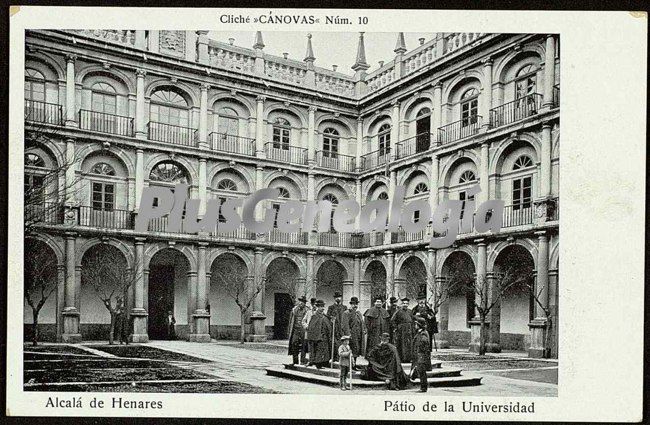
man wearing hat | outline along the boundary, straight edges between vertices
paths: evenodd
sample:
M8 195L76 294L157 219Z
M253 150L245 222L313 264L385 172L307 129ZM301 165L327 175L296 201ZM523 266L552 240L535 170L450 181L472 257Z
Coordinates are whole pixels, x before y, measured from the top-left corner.
M368 364L361 376L362 379L369 380L383 380L387 385L388 389L393 390L404 389L407 385L408 379L402 368L399 356L396 348L393 344L389 343L389 334L385 331L380 338L380 343L367 351L366 358Z
M374 306L370 308L364 313L365 325L367 333L366 351L368 351L378 344L382 333L390 331L390 320L389 313L382 306L383 301L381 297L377 297L374 302Z
M420 392L427 392L428 385L426 372L432 369L431 358L431 346L429 336L427 329L428 325L426 319L417 316L416 321L417 332L413 340L413 362L412 369L415 368L417 374L420 382Z
M309 345L307 339L307 329L312 316L316 311L316 303L317 299L313 297L310 300L310 307L308 307L305 316L303 317L302 324L304 331L305 336L304 339L304 350L309 354Z
M349 309L344 312L342 316L342 331L344 335L350 336L350 347L354 360L352 366L356 371L356 360L359 355L363 353L363 341L365 333L365 329L362 315L358 310L358 305L359 301L357 297L351 297Z
M329 319L332 323L334 330L334 339L335 343L334 352L334 361L338 361L338 347L341 342L341 336L343 336L342 327L342 318L343 314L346 310L345 304L342 304L342 294L339 292L335 292L334 297L335 303L329 306L326 314Z
M386 308L387 311L389 316L389 326L390 342L394 344L394 330L390 321L390 320L396 312L397 312L398 308L397 304L398 300L396 297L392 296L389 298L389 302Z
M402 307L395 313L391 319L391 323L395 334L395 344L402 362L411 362L412 356L413 326L413 317L408 308L410 299L406 298L402 298Z
M325 304L323 300L316 300L316 311L311 318L307 330L307 338L309 345L310 360L309 364L314 365L319 369L329 364L330 358L332 325L327 317L324 313L324 308Z
M298 356L300 353L300 364L306 364L306 353L304 349L305 331L302 325L302 321L307 313L306 301L307 301L305 296L298 297L298 304L292 309L289 324L289 328L290 332L289 337L289 347L288 354L292 356L292 364L298 364Z
M433 311L430 306L426 303L426 299L422 297L418 299L418 304L413 308L412 313L415 318L420 317L426 320L427 326L427 330L429 337L429 344L431 345L433 334L437 332L437 323L435 315Z

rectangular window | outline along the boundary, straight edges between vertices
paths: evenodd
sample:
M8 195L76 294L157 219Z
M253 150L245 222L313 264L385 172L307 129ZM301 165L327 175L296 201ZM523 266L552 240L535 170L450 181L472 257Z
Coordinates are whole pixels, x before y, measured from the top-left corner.
M462 202L461 206L461 210L460 219L462 220L464 215L465 203L466 200L474 200L475 198L473 195L468 197L466 191L461 191L459 194L459 198Z
M419 210L415 210L413 214L413 222L416 223L420 221L420 212Z
M390 134L383 134L378 137L379 150L379 156L383 156L389 153L390 149Z
M273 205L272 203L272 208L274 211L274 215L273 228L277 228L278 226L278 216L280 208L280 204L274 203Z
M273 148L278 149L289 150L290 130L285 128L277 127L273 127Z
M223 223L226 222L226 218L223 216L222 212L222 208L224 204L227 200L227 198L223 197L219 197L219 205L220 203L219 210L219 217L218 219L219 223Z
M513 190L512 194L513 200L513 209L518 210L521 208L530 208L532 200L532 179L531 175L526 177L520 178L513 180Z
M325 137L323 140L323 153L325 157L336 158L338 153L338 144L339 140L336 138Z
M461 108L462 127L468 126L477 122L478 110L478 99L474 99L469 101L462 104Z
M93 210L113 211L114 207L114 185L109 183L105 183L93 182L92 187L92 204Z
M44 186L44 177L37 175L25 174L24 183L24 194L30 198L30 203L40 203L45 201L43 186Z

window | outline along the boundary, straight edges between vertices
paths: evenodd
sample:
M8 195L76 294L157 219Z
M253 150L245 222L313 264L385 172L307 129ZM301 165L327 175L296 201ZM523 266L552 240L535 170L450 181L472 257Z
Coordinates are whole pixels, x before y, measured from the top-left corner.
M477 180L476 179L474 172L467 170L462 173L459 179L459 184L467 183L473 181Z
M381 192L378 196L378 198L376 199L383 200L388 200L389 198L387 193L385 192Z
M92 206L93 210L112 211L114 207L114 185L110 183L94 182L92 184Z
M93 85L91 89L91 111L114 115L115 115L117 110L117 99L115 90L110 84L99 82Z
M35 203L32 201L36 201L36 203L41 203L45 201L44 184L44 176L40 175L26 173L24 176L24 193L26 198L30 199L30 203Z
M225 178L218 182L217 187L217 189L222 190L233 191L237 191L237 185L232 180Z
M428 187L425 183L421 182L415 186L413 193L413 195L416 195L428 192L429 191Z
M522 155L516 159L512 167L513 171L533 166L533 162L531 158L530 157L526 155Z
M337 130L332 128L328 128L324 130L323 143L323 156L326 157L335 158L338 156L339 144L339 134Z
M287 189L283 187L279 187L279 197L282 198L286 198L286 199L290 198L290 193Z
M459 200L461 200L462 201L460 219L462 220L464 215L464 211L466 202L464 201L471 201L475 199L474 195L468 197L466 191L463 191L459 192Z
M423 108L418 111L416 118L416 153L422 152L430 148L430 130L431 110L428 108Z
M185 99L177 93L167 89L155 91L151 97L151 121L184 127L189 127L189 107Z
M383 124L379 129L378 134L378 138L379 156L384 156L390 152L390 139L391 137L390 132L391 128L389 124Z
M420 210L415 210L413 213L413 222L416 223L420 221Z
M161 162L154 167L150 174L150 180L158 182L170 183L174 184L183 183L188 183L188 180L183 170L179 166L172 162Z
M512 192L513 204L513 209L518 210L522 208L531 208L532 192L532 176L525 176L527 177L518 178L513 180Z
M468 126L477 122L478 110L478 90L475 88L471 88L464 93L461 98L461 116L462 126L464 127Z
M44 76L40 72L33 69L27 68L25 71L25 82L24 91L26 100L38 101L45 102L45 80Z
M531 64L522 67L516 74L515 89L515 99L519 99L531 94L535 93L536 87L536 71L535 67Z
M239 127L239 123L237 114L232 108L223 108L219 109L218 114L218 133L224 138L229 135L230 136L238 136Z
M331 213L330 220L330 230L329 228L330 233L334 233L336 232L333 221L334 217L335 208L338 204L339 203L338 199L335 195L331 194L325 194L322 199L331 202L333 206Z
M274 215L273 228L277 228L278 226L278 216L280 208L280 204L276 203L274 203L273 205L272 203L272 208L274 211Z
M27 153L24 157L24 165L26 166L37 167L44 167L46 166L44 160L39 156L35 154L31 153Z
M219 197L219 215L218 219L219 223L223 223L227 221L226 220L225 216L222 215L222 209L224 204L227 200L227 198L225 197Z
M94 174L109 176L115 176L115 172L114 168L110 165L106 163L102 162L95 164L92 168L90 172Z
M273 126L273 148L278 149L289 150L291 129L290 124L286 119L278 117Z

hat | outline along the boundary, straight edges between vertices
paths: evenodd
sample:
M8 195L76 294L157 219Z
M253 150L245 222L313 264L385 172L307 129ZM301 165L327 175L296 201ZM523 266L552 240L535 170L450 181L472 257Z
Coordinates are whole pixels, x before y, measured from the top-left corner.
M316 298L311 298L310 301L311 304L315 304L317 300Z
M319 307L324 307L325 305L324 301L322 300L317 300L316 302L316 306Z
M388 338L390 337L390 334L387 332L383 332L381 335L381 337Z
M343 295L339 292L335 292L333 296L335 298L343 297L341 296Z
M416 320L417 324L423 327L426 327L427 323L425 319L421 317L416 317Z
M378 301L383 302L383 298L381 297L376 297L375 300L376 303Z
M405 297L406 298L402 298L401 301L404 301L408 302L411 300L409 298Z
M342 342L344 340L350 340L350 336L348 335L343 335L341 338Z
M353 296L350 300L350 304L358 304L359 302L358 298Z
M391 302L396 302L397 300L397 298L393 296L391 296L389 300Z
M307 300L305 296L300 296L298 299L298 301L305 302L306 304Z

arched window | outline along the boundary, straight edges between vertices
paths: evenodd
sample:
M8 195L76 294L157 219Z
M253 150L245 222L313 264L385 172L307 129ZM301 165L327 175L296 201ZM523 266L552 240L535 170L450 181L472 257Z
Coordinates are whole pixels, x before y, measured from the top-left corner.
M515 160L513 164L512 170L518 170L523 168L527 168L533 166L533 162L531 158L530 157L526 155L522 155Z
M425 107L425 108L420 109L416 115L417 119L418 118L430 115L431 114L431 110L430 109Z
M331 194L327 193L329 194L324 195L322 199L328 201L332 203L332 205L338 205L339 202L337 197L335 195Z
M25 84L24 88L25 98L27 100L45 102L45 78L42 73L36 70L29 68L25 68Z
M189 106L185 99L179 94L169 89L162 89L155 92L151 96L151 121L161 123L184 127L189 127Z
M278 149L289 150L290 141L291 129L290 123L285 118L278 117L273 125L273 148Z
M238 116L235 110L230 108L224 107L219 109L218 114L218 130L219 135L224 136L237 136L239 131L239 123Z
M469 170L467 170L463 172L459 178L459 182L457 183L461 184L471 182L476 180L476 177L473 171Z
M172 162L166 161L158 164L153 168L150 174L150 180L158 182L170 183L174 184L183 183L188 183L188 179L184 171L176 164Z
M431 110L425 107L419 110L416 117L416 153L422 152L428 150L430 146L430 131Z
M388 200L389 198L387 193L385 192L381 192L378 196L378 198L376 199L383 200Z
M378 135L378 140L379 156L384 156L390 152L390 142L391 134L390 136L391 126L388 124L384 124L379 128Z
M535 93L536 87L536 68L531 64L522 67L517 73L515 79L515 99L519 99L531 94Z
M477 122L478 112L478 97L479 93L476 88L471 88L465 91L461 97L461 118L463 127L468 126Z
M425 183L421 182L417 184L414 189L413 194L416 195L424 193L427 193L429 190L428 186Z
M33 153L27 153L24 157L24 165L26 166L37 167L45 167L46 165L43 159L39 156Z
M37 174L33 172L25 172L24 177L24 191L26 202L26 204L39 204L45 201L44 191L43 189L45 185L45 176ZM45 168L46 165L43 159L39 156L33 153L27 153L24 157L24 165L27 167L32 167Z
M217 189L221 190L232 191L237 191L238 189L236 183L234 182L230 179L225 178L221 180L220 180L217 185Z
M95 164L92 168L90 172L94 174L100 175L111 176L115 176L116 172L112 166L104 162L100 162L100 163Z
M340 138L339 133L336 129L332 128L326 128L323 133L323 156L326 157L336 158L338 156L339 146L339 140Z
M117 110L117 98L115 89L110 85L104 82L96 82L91 89L91 107L92 111L108 114L115 115Z
M512 182L512 191L513 209L518 210L524 208L530 208L532 204L532 177L531 175L514 178ZM521 170L532 167L534 164L531 158L527 155L523 155L518 157L513 164L512 171Z
M283 187L280 187L278 188L279 192L279 197L287 199L291 197L290 194L290 193L287 189Z

